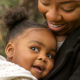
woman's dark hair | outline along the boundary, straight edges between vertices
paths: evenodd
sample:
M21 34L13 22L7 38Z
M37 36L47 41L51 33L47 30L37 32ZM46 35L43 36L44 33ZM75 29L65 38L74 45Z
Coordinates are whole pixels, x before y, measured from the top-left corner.
M6 41L6 45L9 41L9 40L13 39L15 37L23 32L24 32L25 29L30 28L36 28L34 27L41 28L48 28L46 25L34 23L30 21L28 21L28 16L25 8L21 7L15 7L10 9L9 9L4 16L4 18L3 16L5 26L8 28L8 33L6 39L7 37Z

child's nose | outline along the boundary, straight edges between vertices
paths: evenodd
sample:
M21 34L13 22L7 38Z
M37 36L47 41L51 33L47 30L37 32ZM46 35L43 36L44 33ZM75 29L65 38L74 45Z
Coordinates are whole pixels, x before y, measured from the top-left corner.
M49 62L48 61L46 55L39 55L38 58L39 61L43 61L45 63Z

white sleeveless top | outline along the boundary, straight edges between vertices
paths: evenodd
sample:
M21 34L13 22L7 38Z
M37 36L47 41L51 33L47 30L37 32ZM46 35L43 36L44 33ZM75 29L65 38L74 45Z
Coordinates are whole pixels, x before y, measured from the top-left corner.
M23 68L15 64L8 61L3 57L0 55L0 80L37 80L31 73L30 71L26 70Z
M57 51L58 51L60 47L61 47L64 42L65 41L60 41L62 42L57 42Z

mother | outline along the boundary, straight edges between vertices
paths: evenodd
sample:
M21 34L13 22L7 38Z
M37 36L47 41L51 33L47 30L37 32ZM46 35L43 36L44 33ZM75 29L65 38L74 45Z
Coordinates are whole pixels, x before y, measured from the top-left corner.
M54 69L51 73L45 80L80 80L80 0L38 0L38 6L39 10L44 16L47 22L50 29L54 31L55 31L57 39L58 45L58 50L55 64L55 68Z

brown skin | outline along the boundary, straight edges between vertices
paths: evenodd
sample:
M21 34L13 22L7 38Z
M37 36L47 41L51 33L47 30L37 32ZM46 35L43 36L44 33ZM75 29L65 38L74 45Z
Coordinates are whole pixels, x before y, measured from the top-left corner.
M23 33L16 37L15 38L15 39L10 40L6 47L5 51L7 55L7 59L10 61L15 63L30 71L35 77L39 79L43 78L51 71L54 66L54 61L53 57L55 56L56 52L56 40L52 33L47 29L46 28L42 29L44 28L30 28L26 30Z
M44 16L48 24L49 28L56 32L57 35L59 36L63 36L69 33L77 27L80 26L80 0L38 0L38 6L39 10ZM56 28L55 28L54 25L60 26Z

